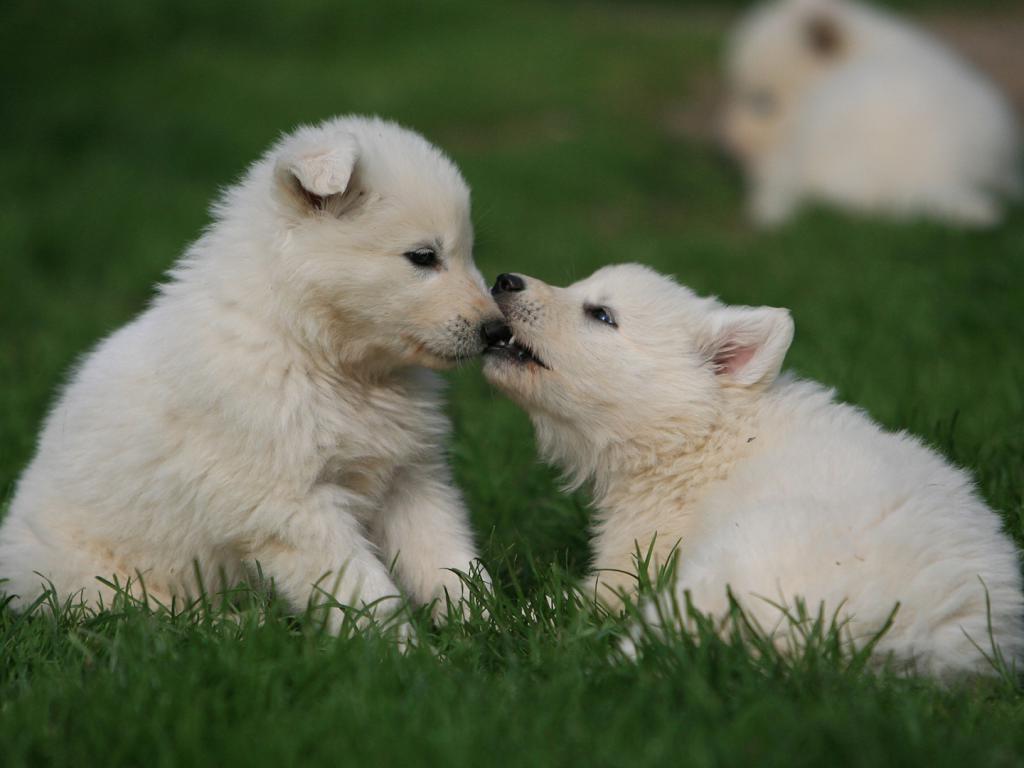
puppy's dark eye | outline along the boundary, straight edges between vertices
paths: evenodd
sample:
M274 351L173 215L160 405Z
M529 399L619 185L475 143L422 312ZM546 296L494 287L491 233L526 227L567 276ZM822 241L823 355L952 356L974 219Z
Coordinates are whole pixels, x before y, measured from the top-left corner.
M617 324L611 312L607 307L599 306L592 306L588 305L583 308L587 315L592 318L613 327L617 327Z
M745 93L745 100L750 110L755 113L762 116L767 116L773 114L777 109L777 101L773 93L766 89L754 89Z
M439 259L435 249L428 247L424 247L403 253L404 255L412 264L419 267L430 268L437 267L439 263Z

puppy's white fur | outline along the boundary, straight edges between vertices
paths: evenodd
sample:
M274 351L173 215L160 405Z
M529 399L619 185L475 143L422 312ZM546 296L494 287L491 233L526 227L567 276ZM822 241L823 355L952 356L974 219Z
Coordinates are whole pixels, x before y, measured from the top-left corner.
M724 125L726 144L741 161L748 175L752 215L763 224L786 220L804 200L814 199L858 210L901 216L930 216L965 225L989 225L999 219L1006 198L1016 196L1021 188L1017 127L1010 106L993 85L936 39L887 13L848 0L783 0L760 6L741 22L732 40L728 66L732 94Z
M972 643L990 647L986 595L991 602L991 630L1004 653L1016 659L1024 648L1021 583L1017 549L1003 532L1000 518L979 498L969 477L910 435L883 432L863 411L834 401L832 392L813 383L777 376L793 335L793 323L786 309L726 306L639 265L605 268L564 290L526 277L524 289L496 295L511 323L517 348L529 349L540 362L523 361L514 351L495 350L485 361L486 376L530 412L542 454L565 470L575 485L592 480L597 511L593 537L596 595L613 604L636 587L634 554L653 545L653 566L664 564L679 545L678 593L689 592L697 609L724 617L728 610L727 585L754 619L788 643L788 626L777 605L795 611L798 597L847 621L848 638L862 644L881 629L897 602L900 608L877 650L932 674L985 669L985 660Z
M469 191L454 164L421 136L379 119L347 117L300 129L278 142L213 208L214 222L178 263L150 308L99 345L78 366L45 424L35 457L21 478L0 534L0 575L19 606L33 599L49 581L62 597L79 593L92 605L111 597L96 577L139 582L159 601L196 594L194 561L207 590L238 579L256 562L297 610L329 594L344 604L399 605L400 586L416 604L462 592L453 568L468 571L477 555L466 512L443 455L449 425L443 413L440 380L427 368L441 368L481 351L480 323L502 318L472 261ZM439 267L417 266L402 254L422 247L436 250Z

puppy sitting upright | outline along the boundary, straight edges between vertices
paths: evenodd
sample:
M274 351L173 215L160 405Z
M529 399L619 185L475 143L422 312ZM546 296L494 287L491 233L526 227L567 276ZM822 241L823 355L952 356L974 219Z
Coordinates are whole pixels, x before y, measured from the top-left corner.
M812 383L777 376L793 335L793 324L786 309L725 306L638 265L608 267L563 290L517 275L502 275L493 290L515 336L487 352L484 374L530 413L542 453L565 470L574 486L592 480L597 513L593 543L597 595L613 605L635 589L635 553L653 547L653 566L662 565L679 545L678 595L688 591L697 610L723 617L728 611L727 586L761 627L787 634L779 605L794 611L797 597L848 620L849 638L863 644L883 627L897 602L901 607L876 650L936 674L986 667L976 645L989 649L989 599L992 635L1010 659L1024 651L1019 556L996 514L976 495L969 477L909 435L883 432L860 410L834 402L832 393Z
M999 219L1005 199L1019 194L1021 185L1017 130L1012 110L993 85L939 41L884 11L847 0L778 0L757 8L741 23L733 38L729 61L731 99L725 122L725 141L748 175L752 215L761 223L772 224L786 219L807 199L862 211L897 216L926 216L970 226L990 225Z
M151 308L99 345L78 367L46 422L35 458L23 475L0 533L0 586L24 607L50 582L61 597L79 594L92 605L111 596L96 577L129 582L162 602L196 592L194 561L207 589L238 578L257 561L283 597L298 610L328 594L344 604L397 607L400 588L417 604L462 593L454 568L468 571L477 554L463 502L451 482L444 446L449 426L442 409L440 380L431 372L475 355L507 329L473 262L469 191L454 164L419 135L379 119L347 117L300 129L278 142L214 207L214 223L177 264ZM338 627L340 611L330 611L332 626Z

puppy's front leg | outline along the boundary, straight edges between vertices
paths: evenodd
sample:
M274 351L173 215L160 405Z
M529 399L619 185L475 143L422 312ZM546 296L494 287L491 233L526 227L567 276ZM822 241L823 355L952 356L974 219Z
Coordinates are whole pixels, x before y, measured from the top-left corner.
M424 466L408 466L400 470L394 481L375 530L382 550L389 563L393 561L397 578L414 600L424 604L436 599L434 610L435 620L443 617L446 611L445 592L456 603L464 597L464 584L452 568L469 574L477 557L467 511L458 491L451 484L447 467L442 464ZM489 582L487 573L481 569L482 576Z
M757 168L749 201L750 211L755 221L761 225L770 227L780 224L794 212L799 202L799 188L793 176L797 161L792 151L787 148L767 158L761 166Z
M355 517L344 509L343 502L332 489L322 488L315 491L303 503L280 506L273 510L273 533L260 538L249 554L273 581L277 593L286 599L293 609L304 610L309 604L322 605L332 598L343 605L357 607L367 612L357 623L364 626L372 617L385 620L403 606L401 594L371 543L365 538ZM340 630L344 616L341 610L329 609L326 617L329 630L335 634ZM407 635L407 628L403 622L399 632Z

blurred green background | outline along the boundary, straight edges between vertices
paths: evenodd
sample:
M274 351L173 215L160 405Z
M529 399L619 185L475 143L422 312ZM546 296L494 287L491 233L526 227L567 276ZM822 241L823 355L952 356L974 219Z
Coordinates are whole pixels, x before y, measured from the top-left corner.
M487 278L512 269L564 284L610 262L642 261L729 302L791 307L798 328L789 367L832 386L893 429L911 429L977 474L983 495L1003 514L1019 542L1024 530L1024 322L1024 211L990 232L966 233L924 223L895 224L812 210L777 233L757 232L743 219L741 178L718 156L711 139L724 34L743 3L438 2L108 2L100 4L6 0L0 10L0 493L9 498L49 403L78 355L144 308L162 274L208 222L208 203L285 130L344 112L379 113L419 130L453 156L473 189L478 264ZM586 567L586 498L560 494L555 473L536 462L528 420L489 388L473 365L450 375L456 473L468 499L489 565L504 578L539 584L553 562L577 576ZM132 714L109 699L89 700L90 671L53 669L52 661L76 659L74 633L28 651L23 626L5 612L1 646L11 665L0 689L0 718L19 725L19 759L67 760L76 753L43 749L54 725L93 757L103 738L75 742L74 715L59 675L68 673L79 705L110 709L108 727ZM1007 726L928 753L938 760L980 755L1012 761L1020 730L1020 692L1012 690L986 711L983 697L969 700L971 728L987 718ZM486 664L477 657L451 672L468 678L480 663L530 693L509 717L554 716L568 706L558 691L527 673L518 683L499 652ZM913 1L898 5L949 27L981 18L996 27L1022 23L1019 5ZM907 726L957 728L964 714L936 692L906 709ZM878 737L899 702L880 695L875 712L854 696L840 713ZM804 710L786 687L766 687L754 708L789 712L795 745ZM621 748L653 738L667 756L680 735L664 717L656 734L643 736L623 725ZM581 714L572 735L584 747L609 713ZM852 737L814 753L856 763L859 745ZM711 763L721 747L710 709L703 727ZM212 683L199 681L177 692L183 706ZM439 750L439 761L473 764L472 755ZM681 691L659 689L658 707L671 706ZM458 744L452 724L430 724ZM651 719L637 703L636 725ZM128 764L146 752L119 752ZM137 690L136 707L153 702ZM534 744L533 763L547 762Z

